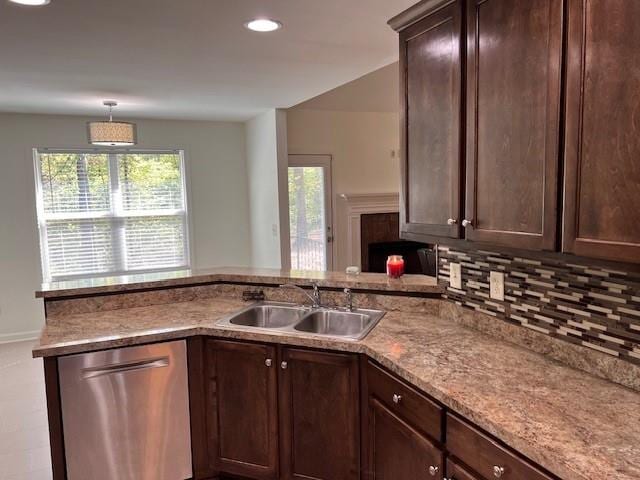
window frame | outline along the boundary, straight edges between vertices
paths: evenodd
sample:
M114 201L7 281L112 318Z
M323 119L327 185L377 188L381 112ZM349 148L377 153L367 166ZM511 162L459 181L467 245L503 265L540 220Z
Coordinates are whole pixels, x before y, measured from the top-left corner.
M34 172L37 223L39 240L42 278L44 283L81 279L88 279L112 276L133 275L163 272L190 270L193 263L191 239L192 235L189 203L190 193L187 178L188 169L185 158L185 151L181 149L150 149L101 147L103 148L59 148L37 147L32 149ZM109 213L68 213L58 214L60 220L71 219L108 219L116 225L121 226L126 218L133 217L151 217L161 215L166 215L169 210L155 211L150 210L147 214L132 213L125 214L120 205L121 201L114 201L114 193L119 196L120 188L120 179L118 173L117 154L177 154L179 158L179 167L181 176L183 203L183 209L173 211L176 217L181 215L185 240L184 244L186 264L180 266L160 268L126 270L125 266L126 258L126 251L124 247L124 235L117 233L113 233L117 239L112 240L116 251L116 256L115 260L118 268L112 271L83 274L62 275L52 276L49 270L49 258L46 221L59 219L48 217L44 210L41 166L39 156L44 153L103 154L108 156L109 179L110 183L109 193L111 200Z

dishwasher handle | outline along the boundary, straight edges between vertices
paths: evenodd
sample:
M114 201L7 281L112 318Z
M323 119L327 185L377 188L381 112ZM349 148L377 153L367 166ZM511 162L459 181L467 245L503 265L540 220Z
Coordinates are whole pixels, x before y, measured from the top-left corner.
M118 373L125 373L133 371L137 371L147 369L167 367L170 364L168 355L163 357L152 358L138 361L115 364L98 367L94 367L82 369L82 379L88 379Z

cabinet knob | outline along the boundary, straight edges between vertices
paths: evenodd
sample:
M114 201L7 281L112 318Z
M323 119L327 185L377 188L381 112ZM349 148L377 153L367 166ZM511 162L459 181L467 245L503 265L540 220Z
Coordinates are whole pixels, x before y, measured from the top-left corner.
M398 394L393 394L392 399L393 403L398 404L401 402L402 398L402 396Z
M473 223L472 220L464 219L462 222L462 226L465 227L473 227Z
M505 472L505 471L504 467L498 466L493 466L493 473L495 478L501 478Z
M281 369L285 370L286 368L287 370L288 365L289 364L285 361L282 361L281 364Z
M267 358L265 361L265 364L267 367L271 367L272 365L272 360L271 358Z
M453 225L457 224L457 220L452 218L450 218L447 220L447 224L449 225Z
M439 468L438 466L434 466L432 465L431 467L430 465L428 470L430 475L435 477L439 470Z

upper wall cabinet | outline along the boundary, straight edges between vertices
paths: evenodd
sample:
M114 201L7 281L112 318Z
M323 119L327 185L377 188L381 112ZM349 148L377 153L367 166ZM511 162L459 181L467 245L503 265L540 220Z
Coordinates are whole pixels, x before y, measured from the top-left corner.
M640 43L640 2L633 0L568 0L568 32L564 200L563 251L585 256L640 263L640 56L638 50Z
M587 257L640 264L640 28L640 0L423 0L388 22L400 32L402 169L401 238L431 242L463 236L467 240L517 249L559 251ZM461 189L461 171L467 183Z
M402 175L400 225L401 232L418 235L434 235L458 238L460 234L459 220L461 207L460 187L461 181L461 116L462 62L461 39L462 9L460 1L449 1L443 8L404 29L400 34L401 110L402 136L401 141L402 161Z
M466 165L466 180L465 235L467 239L518 248L552 251L556 246L558 166L562 37L562 0L472 0L467 3Z

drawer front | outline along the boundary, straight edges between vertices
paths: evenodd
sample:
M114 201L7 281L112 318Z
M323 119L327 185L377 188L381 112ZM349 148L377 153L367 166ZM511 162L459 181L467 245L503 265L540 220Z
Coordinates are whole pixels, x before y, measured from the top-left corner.
M416 428L420 430L439 442L443 441L443 431L442 427L444 411L441 407L408 385L370 362L367 364L367 383L369 395L377 398L395 414L399 416Z
M450 458L448 458L446 462L446 474L445 480L483 480L473 475L465 469Z
M489 479L499 478L503 480L552 480L552 478L525 460L518 457L508 449L502 446L497 442L457 417L447 414L447 445L448 451L483 477Z

